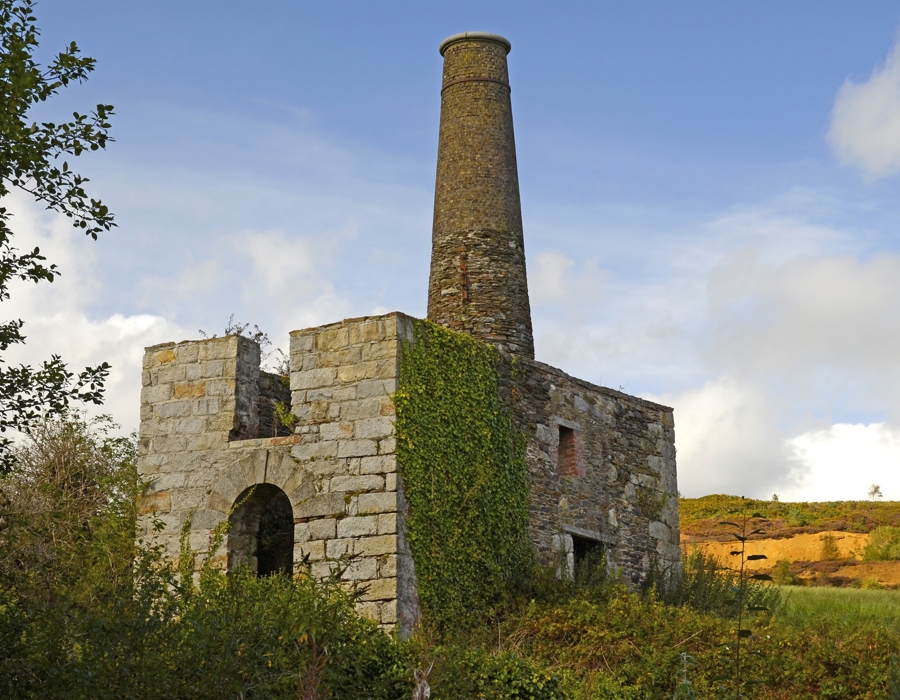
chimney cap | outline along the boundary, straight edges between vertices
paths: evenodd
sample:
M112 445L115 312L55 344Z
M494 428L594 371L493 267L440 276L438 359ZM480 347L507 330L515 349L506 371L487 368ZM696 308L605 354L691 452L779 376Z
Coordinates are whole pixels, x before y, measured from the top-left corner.
M496 34L485 32L463 32L451 36L442 41L439 48L440 54L443 56L446 50L450 45L463 41L487 41L499 44L505 48L507 55L511 49L511 43L505 38Z

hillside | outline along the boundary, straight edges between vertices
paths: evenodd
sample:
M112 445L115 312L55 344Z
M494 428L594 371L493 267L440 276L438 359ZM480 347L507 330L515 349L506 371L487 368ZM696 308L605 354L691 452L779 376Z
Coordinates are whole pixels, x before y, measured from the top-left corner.
M733 521L744 512L750 517L751 529L763 529L766 533L756 537L777 539L829 531L856 533L868 533L880 526L900 526L900 501L884 501L786 502L746 499L735 496L715 494L698 498L679 498L680 526L683 542L693 543L732 540L730 528L720 525L720 521Z
M772 573L776 562L789 562L789 569L782 568L776 579L780 582L819 586L882 588L900 588L900 561L863 561L863 553L872 531L881 526L900 526L900 502L845 501L800 503L756 500L724 495L711 495L695 499L680 499L681 542L686 549L696 548L731 567L734 561L728 553L734 549L733 528L722 525L722 521L739 521L746 513L748 531L759 529L764 531L751 537L746 550L747 555L765 554L766 559L747 562L748 569Z

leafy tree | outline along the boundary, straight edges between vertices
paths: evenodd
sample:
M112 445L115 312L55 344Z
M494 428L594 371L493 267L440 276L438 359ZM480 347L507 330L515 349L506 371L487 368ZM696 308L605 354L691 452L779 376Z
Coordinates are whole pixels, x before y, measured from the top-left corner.
M33 121L30 115L36 107L72 83L84 81L95 66L94 58L83 57L74 41L43 68L34 59L40 33L35 23L32 0L0 0L0 131L0 201L15 187L30 194L35 200L71 219L74 226L93 238L114 226L113 216L100 200L90 198L83 187L89 180L70 169L67 157L105 148L110 139L108 117L113 113L111 105L99 104L89 115L74 113L71 120L59 123ZM62 414L73 401L101 403L109 366L105 363L76 374L70 371L57 354L38 366L6 366L0 354L0 434L10 430L27 431L45 416ZM55 264L48 263L38 248L23 253L12 246L11 213L0 205L0 302L10 298L10 283L16 279L35 282L52 282L60 273ZM0 323L0 353L25 340L21 318ZM10 438L0 437L0 472L9 470L13 463Z
M27 440L14 448L15 465L11 471L0 476L0 589L15 591L19 597L39 606L81 601L88 602L110 595L128 575L135 552L136 498L142 487L136 468L137 452L136 437L115 437L116 424L106 415L88 421L81 414L71 413L44 421L30 430Z

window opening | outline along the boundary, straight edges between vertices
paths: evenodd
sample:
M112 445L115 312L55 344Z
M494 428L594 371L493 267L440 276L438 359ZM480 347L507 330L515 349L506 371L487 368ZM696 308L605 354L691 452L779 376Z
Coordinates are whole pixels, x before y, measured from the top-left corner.
M558 472L563 475L580 475L579 462L578 438L574 429L559 424L559 439L557 455Z

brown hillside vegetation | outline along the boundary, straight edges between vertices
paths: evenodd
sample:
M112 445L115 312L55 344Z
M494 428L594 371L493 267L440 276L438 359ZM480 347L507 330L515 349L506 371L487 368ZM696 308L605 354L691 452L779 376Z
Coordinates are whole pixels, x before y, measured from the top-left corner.
M693 499L685 498L679 499L680 526L683 541L696 542L728 541L732 539L729 527L720 525L721 521L733 520L744 512L751 517L748 525L765 530L765 534L755 537L775 539L792 537L803 534L820 533L828 531L858 533L867 533L880 526L900 526L900 501L845 501L800 503L745 499L735 496L716 494Z

